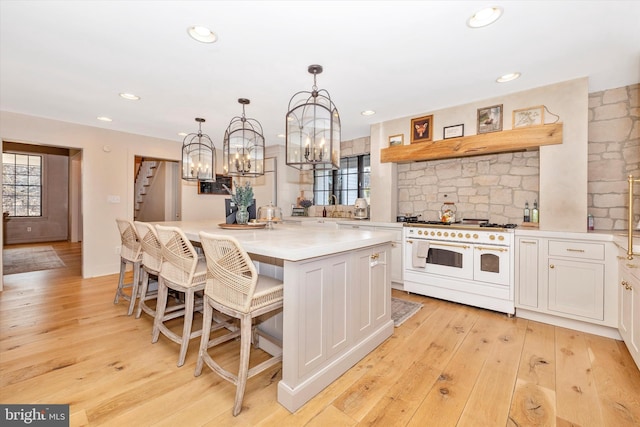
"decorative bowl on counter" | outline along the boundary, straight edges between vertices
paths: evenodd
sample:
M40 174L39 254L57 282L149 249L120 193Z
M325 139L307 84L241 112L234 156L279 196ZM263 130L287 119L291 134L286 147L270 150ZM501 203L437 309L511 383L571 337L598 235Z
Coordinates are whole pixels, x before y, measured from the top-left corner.
M266 223L269 229L273 228L273 224L282 221L282 211L278 206L274 206L271 201L268 205L259 207L256 220L260 223Z

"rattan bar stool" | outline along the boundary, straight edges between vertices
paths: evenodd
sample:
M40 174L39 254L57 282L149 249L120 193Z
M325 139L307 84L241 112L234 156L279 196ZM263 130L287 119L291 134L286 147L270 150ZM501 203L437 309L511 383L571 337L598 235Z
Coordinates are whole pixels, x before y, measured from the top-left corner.
M161 333L174 342L180 344L180 351L177 365L181 367L184 363L190 339L198 337L203 333L201 329L192 332L193 315L196 308L196 292L204 290L207 273L206 263L199 258L193 246L189 240L179 228L175 227L156 225L157 234L162 248L162 263L158 280L158 291L155 317L154 322L152 342L157 342ZM176 291L183 292L185 296L184 311L176 312L167 310L167 304L169 289ZM177 317L184 314L184 322L182 335L178 335L167 327L164 322Z
M114 300L114 304L118 303L120 297L130 302L127 314L131 315L134 309L139 287L142 256L141 245L133 222L123 219L116 219L121 239L120 264L120 271L118 285ZM133 265L133 282L128 284L123 283L126 270L128 264ZM127 295L124 291L125 288L131 288L131 294Z
M281 341L256 329L255 319L260 315L262 320L280 311L283 305L283 283L275 279L257 274L255 265L236 239L230 236L218 235L201 232L200 237L206 260L208 273L206 283L204 303L203 330L195 373L199 377L205 364L224 379L236 385L236 391L233 415L238 415L241 411L247 380L282 361L282 352L249 369L249 362L251 345L256 335L263 337L282 348ZM234 338L240 335L240 359L238 373L234 374L220 366L209 354L208 349ZM226 315L240 320L240 331L231 329L229 333L210 339L210 327L214 309Z
M150 275L158 279L160 272L162 261L162 248L156 230L153 225L144 222L134 221L142 249L142 271L141 282L138 306L136 312L136 318L140 318L142 311L154 317L155 317L156 310L145 303L148 301L157 299L157 290L153 291L149 291L149 283Z

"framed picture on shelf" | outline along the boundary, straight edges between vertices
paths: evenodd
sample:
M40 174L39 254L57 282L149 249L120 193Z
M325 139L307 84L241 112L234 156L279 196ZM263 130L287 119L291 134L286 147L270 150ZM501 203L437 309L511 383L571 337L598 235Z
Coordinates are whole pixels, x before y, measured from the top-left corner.
M429 115L422 117L411 119L411 136L410 141L412 144L415 143L432 141L433 121L433 115Z
M512 128L514 129L524 127L540 125L544 124L544 105L514 110L512 114Z
M457 125L456 125L444 127L443 132L443 139L447 139L460 137L464 136L464 124L459 124Z
M395 135L389 136L389 146L394 146L403 145L404 143L404 135L402 134L398 134L400 135Z
M501 131L503 122L503 104L481 108L477 110L477 133L480 134Z

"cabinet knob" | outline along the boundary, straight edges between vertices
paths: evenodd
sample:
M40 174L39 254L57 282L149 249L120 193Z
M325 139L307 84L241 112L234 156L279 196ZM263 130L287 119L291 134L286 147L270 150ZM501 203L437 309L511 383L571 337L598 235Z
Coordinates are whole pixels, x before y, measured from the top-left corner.
M624 280L621 281L621 286L622 286L626 288L628 285L628 283Z
M550 264L549 268L552 269L554 269L556 267L552 264Z

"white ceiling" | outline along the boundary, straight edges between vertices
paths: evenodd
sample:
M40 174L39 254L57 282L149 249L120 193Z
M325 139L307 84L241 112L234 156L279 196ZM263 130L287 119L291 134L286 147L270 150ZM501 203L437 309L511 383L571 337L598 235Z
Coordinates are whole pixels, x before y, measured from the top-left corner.
M261 122L268 146L282 142L288 101L296 91L310 90L314 78L306 71L309 64L322 64L325 72L318 76L318 87L329 91L341 115L343 141L368 135L371 124L586 76L591 92L640 82L640 1L403 1L24 1L0 0L0 109L20 113L179 141L178 132L196 132L195 116L208 119L202 128L220 149L224 132L231 118L241 114L240 96L251 99L246 115ZM466 26L467 17L486 5L500 5L505 14L489 28L473 29ZM216 44L200 44L187 36L186 28L192 24L211 27L220 37ZM521 72L523 77L510 83L496 84L496 77L515 71ZM136 93L143 99L133 103L117 96L122 92ZM112 117L111 124L95 120L101 115ZM371 109L378 113L367 118L359 113Z

